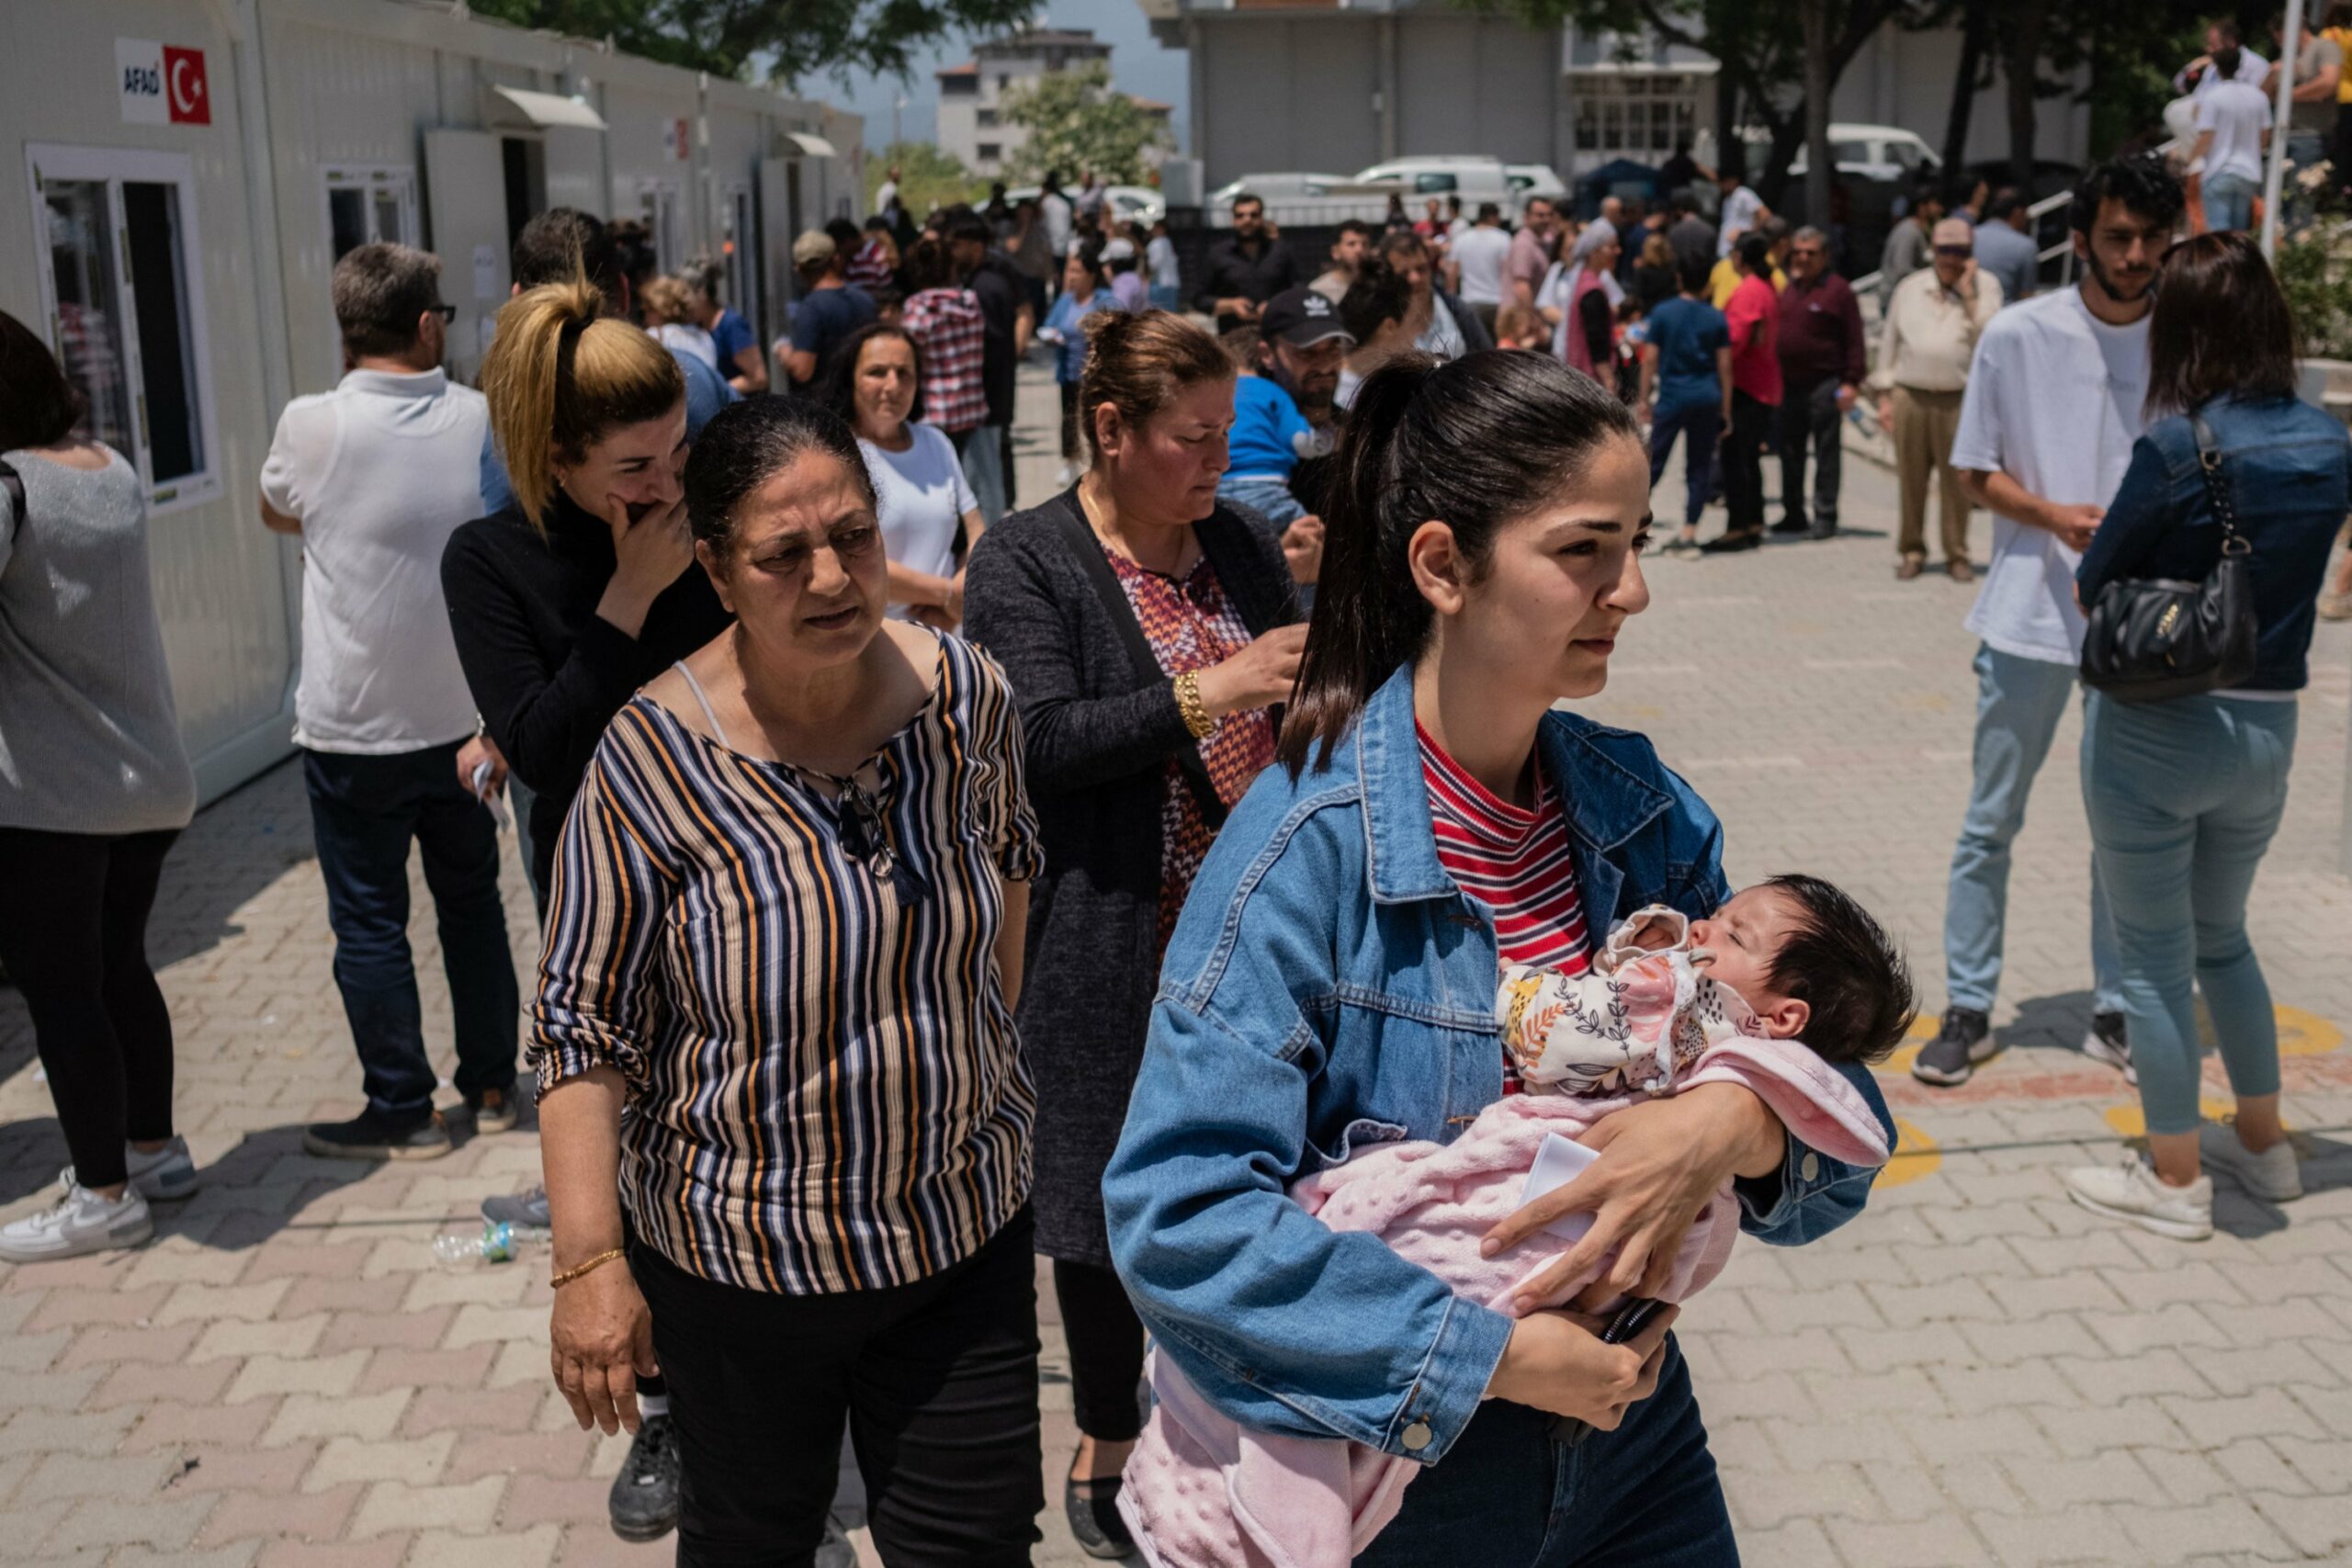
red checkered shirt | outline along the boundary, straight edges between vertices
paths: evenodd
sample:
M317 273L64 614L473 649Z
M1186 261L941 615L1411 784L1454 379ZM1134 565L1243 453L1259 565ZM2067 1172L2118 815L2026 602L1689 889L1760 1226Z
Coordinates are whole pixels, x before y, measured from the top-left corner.
M975 293L966 289L940 288L919 291L905 301L902 322L918 347L923 400L923 416L927 422L953 434L967 431L986 421L988 407L983 379L985 322Z
M888 286L893 280L893 271L887 253L879 242L868 241L850 258L845 266L846 281L871 293L877 288Z

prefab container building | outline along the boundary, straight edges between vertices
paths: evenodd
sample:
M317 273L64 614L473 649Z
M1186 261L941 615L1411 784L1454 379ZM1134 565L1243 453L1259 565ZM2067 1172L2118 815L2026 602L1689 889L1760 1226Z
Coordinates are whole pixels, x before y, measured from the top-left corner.
M8 49L0 55L0 141L25 171L21 199L1 195L0 305L45 334L91 402L90 432L129 456L148 483L156 592L185 734L208 801L288 753L299 651L299 547L264 531L255 513L258 473L278 412L290 397L332 388L342 368L329 285L335 259L372 239L422 245L441 256L453 375L472 378L508 288L508 245L531 215L557 204L646 220L662 267L708 256L726 269L725 293L767 343L783 332L792 235L834 216L854 216L863 155L860 120L831 107L620 54L599 44L484 22L441 0L6 0Z

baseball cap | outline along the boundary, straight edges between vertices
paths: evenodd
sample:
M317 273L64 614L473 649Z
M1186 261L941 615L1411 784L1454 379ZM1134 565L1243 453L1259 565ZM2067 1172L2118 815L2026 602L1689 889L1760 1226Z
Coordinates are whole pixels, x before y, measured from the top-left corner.
M837 254L837 247L830 235L820 230L804 231L794 242L791 250L792 261L796 266L809 266L831 261Z
M1308 287L1296 287L1276 295L1263 307L1259 322L1261 338L1278 338L1296 347L1311 346L1335 337L1354 343L1354 337L1341 322L1336 307L1327 297Z

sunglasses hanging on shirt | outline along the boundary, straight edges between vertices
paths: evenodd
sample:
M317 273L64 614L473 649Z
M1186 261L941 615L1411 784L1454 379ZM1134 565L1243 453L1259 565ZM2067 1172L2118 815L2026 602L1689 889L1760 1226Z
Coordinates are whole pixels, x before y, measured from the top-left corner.
M887 817L876 796L854 775L835 775L797 767L794 771L833 786L840 816L839 835L842 851L853 860L865 866L876 879L890 884L903 904L919 901L924 890L922 879L891 847L887 829Z

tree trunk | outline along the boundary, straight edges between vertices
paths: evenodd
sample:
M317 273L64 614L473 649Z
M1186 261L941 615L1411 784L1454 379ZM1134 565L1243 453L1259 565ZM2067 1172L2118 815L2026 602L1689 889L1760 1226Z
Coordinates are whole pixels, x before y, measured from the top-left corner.
M1715 116L1717 130L1716 167L1743 167L1744 147L1740 141L1741 115L1740 94L1731 73L1719 68L1714 77Z
M1962 44L1941 149L1944 169L1956 173L1965 163L1965 151L1986 47L1992 0L1964 0Z
M2016 0L2009 7L2003 32L2002 66L2005 82L2012 181L2023 189L2031 190L2037 136L2038 68L2048 16L2042 0Z
M1804 119L1807 150L1806 220L1828 228L1835 168L1832 162L1828 129L1831 91L1834 85L1830 58L1828 0L1800 0L1804 101Z

